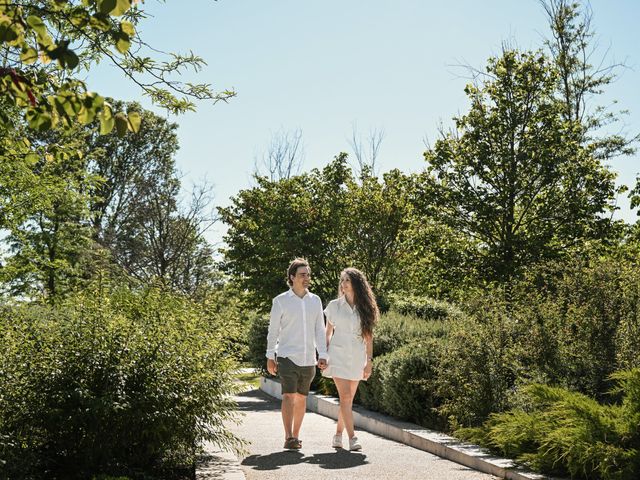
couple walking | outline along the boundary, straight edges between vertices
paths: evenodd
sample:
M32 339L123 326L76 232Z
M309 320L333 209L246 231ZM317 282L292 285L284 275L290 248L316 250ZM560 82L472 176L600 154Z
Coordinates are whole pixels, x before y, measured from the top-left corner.
M323 311L321 299L308 291L312 272L306 260L298 258L291 263L287 271L287 279L290 289L274 298L271 312L267 338L267 368L270 374L280 376L282 395L281 408L285 434L284 449L297 450L302 446L299 434L306 408L306 400L315 372L316 362L325 377L333 378L339 394L340 409L332 447L343 448L343 432L346 428L349 440L349 450L356 451L363 448L355 435L352 408L353 401L360 380L367 380L372 373L373 328L378 318L379 313L375 298L364 274L355 268L347 268L340 275L337 299L331 301Z

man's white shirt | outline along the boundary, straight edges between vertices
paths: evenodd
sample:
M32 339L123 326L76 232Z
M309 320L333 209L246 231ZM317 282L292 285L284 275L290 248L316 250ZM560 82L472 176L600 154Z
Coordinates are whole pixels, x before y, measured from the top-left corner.
M321 360L327 358L324 318L322 304L319 297L307 291L302 299L290 289L273 299L267 338L267 346L266 357L274 359L276 355L280 357L286 357L299 366L307 366L316 365L316 349Z

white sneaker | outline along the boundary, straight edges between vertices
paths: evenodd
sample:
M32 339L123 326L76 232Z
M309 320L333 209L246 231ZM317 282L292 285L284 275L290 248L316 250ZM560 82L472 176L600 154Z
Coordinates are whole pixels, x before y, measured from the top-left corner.
M349 450L352 451L358 451L362 449L362 447L358 440L358 438L354 436L355 437L350 438L349 441Z
M332 447L338 449L338 448L342 448L343 445L342 440L342 435L337 435L337 434L333 436L332 443Z

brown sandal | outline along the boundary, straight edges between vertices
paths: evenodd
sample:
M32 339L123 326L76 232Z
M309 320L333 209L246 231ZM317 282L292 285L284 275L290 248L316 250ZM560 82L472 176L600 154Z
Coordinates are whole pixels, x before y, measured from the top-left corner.
M288 438L287 438L284 444L284 449L291 450L298 450L301 448L301 444L302 442L298 439L294 437L290 437Z

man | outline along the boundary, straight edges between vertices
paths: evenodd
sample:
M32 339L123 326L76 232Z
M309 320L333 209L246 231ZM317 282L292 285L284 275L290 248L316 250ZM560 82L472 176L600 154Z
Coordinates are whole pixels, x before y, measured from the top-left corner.
M290 265L287 271L287 279L290 289L273 299L267 338L267 369L272 376L278 373L281 381L282 397L281 410L285 434L284 449L299 450L301 446L299 434L306 408L306 399L315 373L316 349L319 357L318 367L323 370L327 365L327 355L323 309L321 299L308 291L311 277L310 267L306 260L297 257Z

